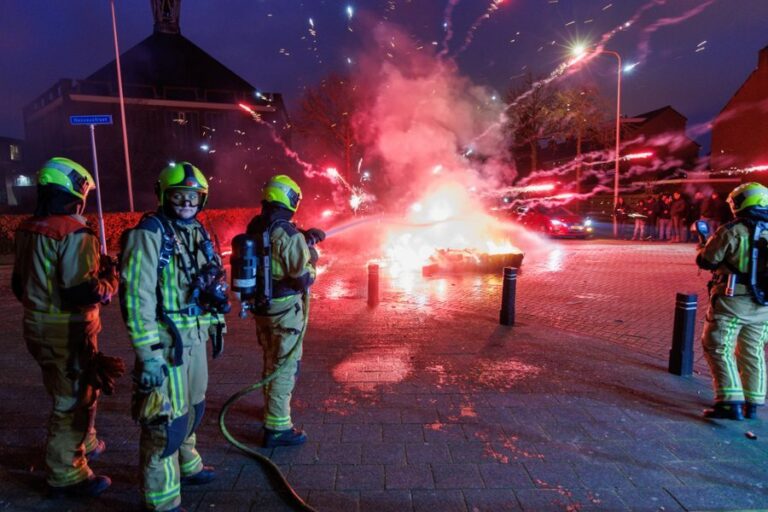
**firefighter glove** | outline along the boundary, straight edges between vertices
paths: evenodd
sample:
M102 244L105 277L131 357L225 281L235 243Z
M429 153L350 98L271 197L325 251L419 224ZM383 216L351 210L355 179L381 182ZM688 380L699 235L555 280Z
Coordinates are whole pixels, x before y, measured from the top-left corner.
M94 388L102 390L104 394L111 395L114 391L115 380L123 376L126 370L125 364L122 358L116 357L108 356L101 352L97 352L91 360L87 371L88 375L88 381Z
M116 260L107 254L101 254L99 266L98 277L104 284L100 302L105 305L110 303L112 297L117 290L119 283L119 275Z
M141 388L149 390L161 386L168 372L165 362L159 358L151 358L140 363L140 372L138 378L138 383Z
M310 264L315 268L319 259L319 254L317 250L313 245L309 245L310 260Z
M317 228L310 228L302 232L307 243L307 244L311 246L316 244L325 240L326 236L325 232Z
M100 256L98 277L101 279L109 279L113 277L118 275L117 266L116 260L107 254L101 254Z

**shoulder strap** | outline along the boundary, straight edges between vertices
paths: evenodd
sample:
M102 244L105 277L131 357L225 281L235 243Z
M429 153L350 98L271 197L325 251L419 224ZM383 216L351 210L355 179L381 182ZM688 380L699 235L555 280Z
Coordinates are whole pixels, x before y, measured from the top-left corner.
M160 252L158 258L158 279L169 262L173 254L175 246L175 233L168 221L155 213L150 212L143 216L137 227L140 227L144 224L152 224L158 228L161 235L161 241Z

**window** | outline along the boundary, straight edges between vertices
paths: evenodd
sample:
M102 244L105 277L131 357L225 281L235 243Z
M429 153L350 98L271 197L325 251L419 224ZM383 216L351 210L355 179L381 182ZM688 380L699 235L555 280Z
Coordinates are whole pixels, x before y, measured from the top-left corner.
M20 161L21 159L21 150L19 145L15 144L10 144L9 148L10 152L10 160L13 161Z

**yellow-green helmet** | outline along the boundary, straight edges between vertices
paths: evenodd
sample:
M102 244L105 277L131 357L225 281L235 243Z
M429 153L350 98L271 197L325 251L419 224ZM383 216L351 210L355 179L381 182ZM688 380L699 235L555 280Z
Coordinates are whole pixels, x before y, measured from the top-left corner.
M286 175L276 175L271 178L264 186L262 190L262 197L264 201L278 204L295 213L301 199L301 189L295 181Z
M166 191L173 189L194 190L201 194L200 206L200 211L205 206L208 196L208 184L206 179L202 172L196 167L188 162L181 162L171 164L161 171L155 186L155 190L160 206L164 206Z
M91 175L84 167L70 159L59 157L54 157L46 162L38 172L37 177L37 184L40 186L52 186L63 190L84 201L89 191L95 188L95 183Z
M768 207L768 188L758 183L750 182L741 185L735 188L728 196L727 201L731 209L734 214L750 207L757 207L764 208Z

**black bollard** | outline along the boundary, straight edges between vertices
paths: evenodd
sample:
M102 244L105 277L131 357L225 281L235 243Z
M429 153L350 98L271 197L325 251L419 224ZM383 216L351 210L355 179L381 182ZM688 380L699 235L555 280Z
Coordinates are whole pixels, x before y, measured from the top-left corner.
M698 298L696 294L676 293L676 299L673 334L672 347L670 351L668 371L679 376L691 376L693 368L693 339Z
M515 306L516 284L518 268L513 267L504 267L503 276L502 301L500 313L500 325L512 326L515 322Z
M369 307L376 307L379 303L379 265L372 263L368 265L368 298L367 302Z

